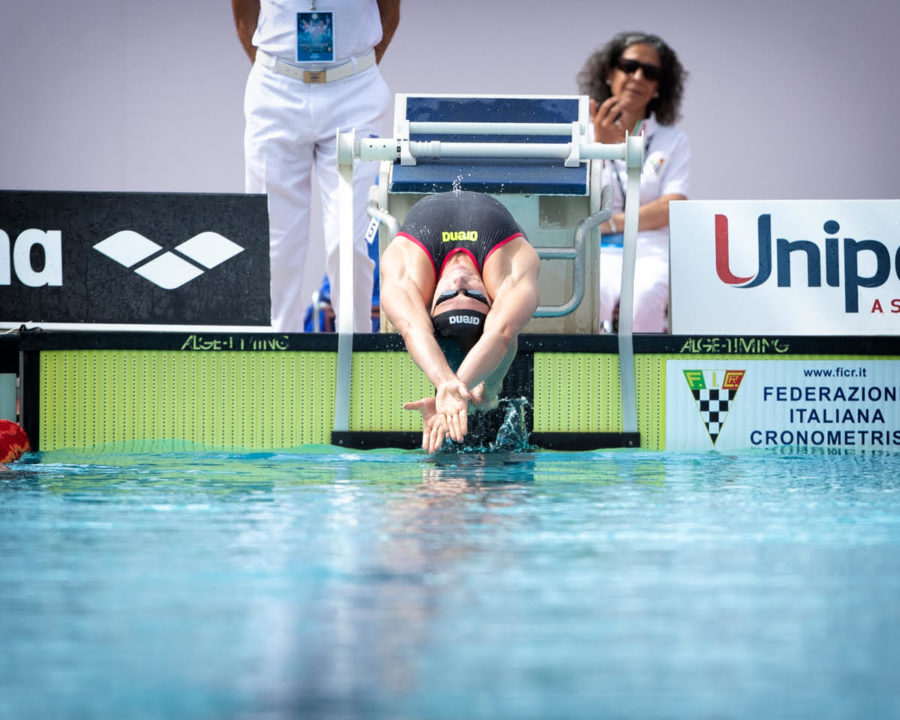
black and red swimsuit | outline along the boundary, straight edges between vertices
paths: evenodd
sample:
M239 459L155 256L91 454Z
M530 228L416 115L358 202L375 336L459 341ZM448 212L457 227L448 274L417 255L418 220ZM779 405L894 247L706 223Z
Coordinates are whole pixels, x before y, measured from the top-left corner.
M426 196L411 208L398 234L419 245L431 260L435 271L435 280L439 277L448 258L455 253L463 252L471 258L479 273L483 272L484 263L493 251L524 233L504 205L491 196L471 191L452 191Z

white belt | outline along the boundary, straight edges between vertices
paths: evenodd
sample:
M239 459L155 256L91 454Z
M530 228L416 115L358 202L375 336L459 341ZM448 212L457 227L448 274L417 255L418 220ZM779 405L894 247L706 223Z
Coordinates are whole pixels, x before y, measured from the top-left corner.
M351 76L369 68L375 64L375 53L373 49L362 55L354 57L336 66L327 66L313 69L294 63L283 58L276 57L257 49L256 59L269 69L275 72L305 83L326 83L336 81Z

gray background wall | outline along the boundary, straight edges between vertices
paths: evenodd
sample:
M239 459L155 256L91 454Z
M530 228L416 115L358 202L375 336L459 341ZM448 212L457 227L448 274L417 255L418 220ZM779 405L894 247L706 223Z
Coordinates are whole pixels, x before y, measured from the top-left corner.
M394 92L459 92L513 94L566 94L578 92L574 77L586 56L619 30L640 29L660 34L676 49L689 73L683 123L693 145L693 197L699 199L821 198L899 198L900 186L896 165L900 157L898 70L900 5L896 0L717 0L614 2L589 0L403 0L401 24L381 68ZM31 0L3 3L0 18L0 189L242 192L242 94L249 63L238 44L228 0Z

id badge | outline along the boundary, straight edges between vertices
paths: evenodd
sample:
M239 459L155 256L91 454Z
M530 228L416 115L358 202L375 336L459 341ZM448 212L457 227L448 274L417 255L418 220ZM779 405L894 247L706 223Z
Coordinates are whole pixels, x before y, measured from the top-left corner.
M297 52L296 59L298 63L312 62L319 63L329 63L334 61L334 13L330 11L317 11L307 12L297 12Z

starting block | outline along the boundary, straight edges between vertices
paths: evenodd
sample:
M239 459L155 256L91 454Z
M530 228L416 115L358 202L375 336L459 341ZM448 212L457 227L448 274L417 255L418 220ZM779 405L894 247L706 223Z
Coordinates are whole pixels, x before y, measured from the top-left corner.
M609 216L596 217L601 210L600 163L582 159L578 150L591 139L587 96L537 96L417 95L399 94L395 99L394 132L401 156L380 162L379 181L372 189L369 199L370 214L381 219L380 252L390 241L409 210L424 195L455 190L468 190L490 194L502 202L516 219L542 258L539 309L524 331L531 333L592 333L598 330L599 225Z
M356 138L354 131L337 131L340 219L340 270L343 288L352 288L353 234L351 209L353 202L353 168L356 161L380 161L379 182L370 189L367 212L380 223L379 243L386 244L395 236L410 207L427 194L458 189L492 194L511 211L541 258L539 307L525 329L526 333L592 334L599 329L598 294L599 260L599 226L611 216L611 188L601 188L599 160L624 160L627 172L620 324L618 336L621 383L623 391L623 426L627 433L636 430L632 333L633 288L643 137L628 136L622 144L593 143L587 96L400 95L396 96L394 138ZM352 291L342 293L338 329L338 385L334 431L345 432L349 422L349 383L353 342ZM382 321L382 330L394 330Z

